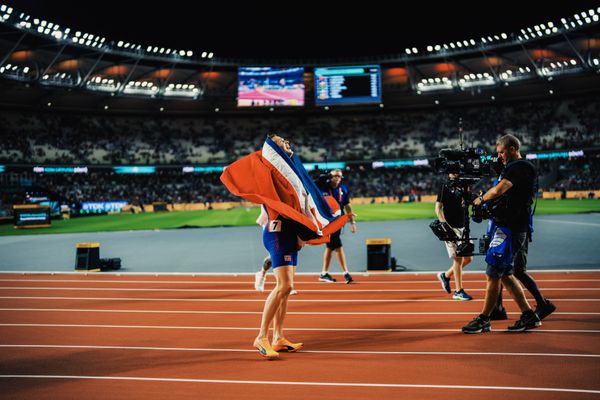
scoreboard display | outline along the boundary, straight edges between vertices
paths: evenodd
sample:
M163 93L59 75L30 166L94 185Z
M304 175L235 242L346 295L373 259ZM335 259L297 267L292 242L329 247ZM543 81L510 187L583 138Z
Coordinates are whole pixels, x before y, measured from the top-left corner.
M315 88L315 102L317 106L333 105L356 104L381 103L381 78L380 67L377 65L368 65L365 66L323 67L315 68L314 74Z
M24 205L13 205L14 227L19 229L26 228L38 228L51 227L50 210L49 206L44 206L33 204L28 204Z

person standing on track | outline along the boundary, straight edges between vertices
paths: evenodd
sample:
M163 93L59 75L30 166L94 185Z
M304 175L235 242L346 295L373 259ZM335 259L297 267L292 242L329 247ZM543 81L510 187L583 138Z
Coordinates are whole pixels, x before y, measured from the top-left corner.
M348 284L354 281L347 267L345 254L341 240L341 229L331 234L331 239L326 245L323 260L323 269L318 281L333 283L337 281L329 274L329 270L332 258L332 253L335 251L337 258L344 275L345 282ZM324 196L331 196L338 203L343 214L345 208L345 213L350 216L351 226L351 232L356 234L356 223L354 219L355 215L353 214L347 187L341 183L343 175L341 170L338 169L330 171L329 178L322 189Z
M447 223L453 230L459 239L462 237L465 225L464 203L461 191L451 183L457 179L458 174L450 173L449 176L450 181L443 184L439 191L435 205L435 211L439 221L443 223ZM462 284L462 278L463 270L468 264L472 262L472 256L459 257L456 253L459 242L453 241L444 241L449 256L453 261L452 266L445 272L441 272L437 275L442 287L447 293L451 293L450 280L454 275L455 287L455 291L453 295L453 299L463 301L472 300L472 297L464 291Z
M474 207L498 198L493 215L494 229L491 243L486 256L487 268L487 286L484 306L482 313L461 329L466 333L481 333L490 331L490 317L494 309L498 309L498 304L501 292L501 283L505 286L519 307L522 313L520 319L512 326L507 327L509 331L517 332L535 328L541 326L541 320L553 312L556 308L549 300L543 297L535 281L526 271L528 243L531 233L530 222L532 214L531 206L535 192L536 172L535 167L528 161L522 159L520 152L520 140L513 135L507 134L498 139L496 148L499 158L505 166L498 183L484 194L480 194L473 202ZM537 303L536 311L532 310L517 279L535 296Z
M334 215L331 208L302 165L298 157L293 154L289 141L275 134L271 134L267 138L261 150L244 157L225 168L221 180L231 193L254 203L261 204L266 217L263 233L263 244L269 253L276 281L276 285L267 298L264 306L259 333L253 344L258 350L260 355L268 359L277 359L280 351L293 352L300 350L304 343L293 343L285 338L283 330L289 296L292 289L299 251L306 242L320 243L327 240L327 236L346 222L346 218ZM273 323L273 340L269 341L269 330Z

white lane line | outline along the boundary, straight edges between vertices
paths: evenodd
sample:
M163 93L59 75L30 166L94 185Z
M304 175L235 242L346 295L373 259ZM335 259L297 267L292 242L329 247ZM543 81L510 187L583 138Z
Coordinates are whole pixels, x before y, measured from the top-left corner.
M204 302L257 302L264 303L266 299L220 299L216 298L212 299L166 298L142 298L126 297L122 298L104 297L74 297L52 296L0 296L0 299L18 299L41 300L63 300L110 301L159 301ZM316 303L388 303L438 302L448 302L455 303L458 301L451 299L329 299L305 299L291 298L289 302L297 303L301 302ZM599 302L600 299L568 299L552 298L553 303L568 302ZM474 299L469 302L483 302L483 299Z
M229 281L169 281L147 280L113 280L83 279L78 280L72 279L0 279L0 282L52 282L85 283L103 283L120 284L131 283L136 284L140 283L163 284L198 284L203 285L218 284L243 285L252 286L255 281L239 281L235 282ZM403 280L397 280L371 281L367 279L363 281L358 281L354 284L411 284L413 283L439 285L438 280L421 280L417 281ZM568 282L600 282L600 279L536 279L536 282L557 282L561 283ZM319 282L315 280L314 282L308 281L294 281L295 284L303 284L313 285L330 286L330 283ZM486 280L467 280L463 279L463 282L474 283L486 283ZM338 283L347 287L344 281ZM436 273L430 272L433 276ZM537 274L533 271L533 275Z
M566 353L498 352L450 352L404 351L371 351L349 350L304 350L303 348L302 353L331 354L381 355L449 355L472 356L528 356L578 358L600 358L600 354ZM59 345L37 344L0 344L0 348L40 348L63 349L71 349L130 350L172 351L193 352L246 352L255 353L256 349L209 348L150 347L144 346L113 346L105 345L101 346L83 345Z
M219 314L227 315L250 314L254 315L258 314L262 314L262 311L211 311L189 310L138 310L116 309L73 309L51 308L0 308L0 312L4 311L25 312L75 312L79 313L84 312L113 313L130 313L183 314ZM425 315L473 315L473 312L296 312L288 311L286 315L410 315L416 316ZM587 316L600 315L600 312L554 312L553 315L585 315ZM507 312L511 315L520 315L520 312Z
M261 294L254 289L193 289L171 288L125 288L105 287L101 288L93 287L47 287L25 286L10 286L6 287L0 287L0 290L48 290L81 291L130 291L153 292L209 292L246 293L248 292ZM345 288L343 289L326 290L320 289L302 289L302 293L368 293L421 292L432 292L439 293L442 291L438 288L434 289L349 289ZM569 288L563 287L559 288L543 287L540 291L600 291L600 288ZM470 292L486 292L485 288L481 289L469 289Z
M521 391L561 392L572 393L579 393L600 394L600 390L568 388L521 387L505 386L481 386L459 385L412 384L363 383L343 382L312 382L288 381L223 380L205 379L167 378L145 377L111 376L87 376L65 375L0 375L0 379L60 379L73 380L77 379L100 380L141 381L168 382L193 383L211 383L234 384L259 385L298 386L352 387L407 388L440 389L475 390Z
M255 272L195 272L158 272L106 271L100 275L110 277L119 277L123 276L138 277L193 277L253 277ZM0 270L0 276L3 275L60 275L85 277L92 276L100 276L95 272L69 271L62 270L48 271ZM438 271L407 271L396 274L392 274L386 271L379 272L373 271L368 272L354 271L353 274L366 277L413 276L435 275ZM580 273L584 274L600 272L600 268L570 268L566 269L536 269L527 272L532 272L536 274L555 274L559 273L564 274ZM318 277L319 272L307 272L297 271L295 276ZM483 275L484 271L471 270L463 271L466 276L475 275Z
M600 227L600 224L595 223L583 222L574 221L558 220L540 218L536 221L547 222L557 223L568 224L578 225L593 226Z
M240 330L245 331L247 330L256 331L257 327L233 327L211 326L171 326L161 325L157 326L151 325L119 325L97 324L19 324L1 323L0 327L55 327L78 328L96 328L119 329L158 329L203 330ZM406 328L291 328L285 327L286 331L309 331L356 332L461 332L461 329L448 329L434 328L428 329ZM537 329L531 331L543 332L566 333L600 333L600 330L559 330ZM494 330L497 332L509 332L506 330Z

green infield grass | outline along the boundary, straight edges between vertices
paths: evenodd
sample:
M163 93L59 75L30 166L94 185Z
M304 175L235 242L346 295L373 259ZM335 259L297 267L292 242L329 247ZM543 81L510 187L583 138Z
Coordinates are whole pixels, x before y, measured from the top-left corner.
M140 230L169 229L192 227L243 226L254 225L259 213L259 207L239 208L228 210L219 210L130 214L103 215L75 218L68 220L52 220L52 228L28 229L16 229L11 225L0 225L0 235L10 235L89 232ZM402 220L407 219L434 219L434 203L393 203L391 204L359 204L353 205L354 212L358 215L357 222ZM600 200L548 200L538 201L536 215L565 214L600 212Z

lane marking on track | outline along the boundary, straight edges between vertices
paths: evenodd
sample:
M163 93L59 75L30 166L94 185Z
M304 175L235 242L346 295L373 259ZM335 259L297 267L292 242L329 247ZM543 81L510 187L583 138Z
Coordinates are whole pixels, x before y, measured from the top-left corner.
M563 353L501 352L438 352L416 351L371 351L349 350L304 350L303 348L302 353L331 354L375 355L450 355L473 356L534 356L547 357L600 358L600 354ZM74 349L129 350L175 351L190 352L238 352L255 353L256 349L209 348L165 347L131 346L115 346L105 345L101 346L83 345L59 345L37 344L0 344L0 348L29 348Z
M262 293L252 289L193 289L171 288L125 288L105 287L101 288L93 287L51 287L21 286L9 286L7 287L0 287L0 290L54 290L58 291L62 290L67 291L125 291L158 292L181 292L238 293L254 293L258 294ZM332 290L314 289L302 289L302 293L397 293L423 292L442 293L438 287L437 289L336 289ZM600 288L562 288L542 287L540 291L600 291ZM480 289L469 289L469 292L485 292L486 288Z
M249 330L256 331L257 327L232 327L210 326L182 326L128 325L92 324L51 324L1 323L0 327L49 327L82 328L96 328L119 329L170 329L193 330ZM406 328L291 328L285 327L286 331L322 331L345 332L461 332L461 329L448 329L434 328L428 329ZM573 330L541 329L537 328L529 331L561 333L600 333L600 330ZM509 332L506 330L493 330L496 332ZM516 335L518 333L511 333Z
M77 379L98 380L139 381L194 383L211 383L234 384L259 385L298 386L353 387L405 388L443 389L472 390L526 391L558 392L575 393L579 393L600 394L600 390L568 388L521 387L505 386L486 386L452 385L416 384L397 384L375 383L327 382L274 381L232 380L198 379L174 378L140 377L114 376L87 376L65 375L0 375L0 379L60 379L73 380Z
M252 286L254 281L186 281L174 281L170 280L166 281L152 280L118 280L78 279L79 280L72 279L0 279L0 282L52 282L85 283L108 283L121 284L130 283L175 284L200 284L204 285L217 284L244 285ZM414 283L421 284L434 284L439 286L439 281L435 280L421 280L417 281L403 280L386 280L372 281L367 279L363 281L358 281L353 285L368 284L410 284ZM536 279L536 282L556 282L560 283L569 282L600 282L600 279ZM295 281L294 284L301 284L329 286L333 284L329 283L320 282L316 281ZM463 282L472 283L486 283L486 280L467 280L463 279ZM335 284L347 286L344 282L340 282Z
M211 311L189 310L138 310L116 309L72 309L50 308L0 308L0 312L5 311L16 311L20 312L24 311L37 312L77 312L120 313L143 313L172 314L222 314L226 315L233 314L262 314L262 311ZM412 315L416 316L425 315L473 315L474 312L294 312L288 311L286 315ZM600 312L554 312L553 315L585 315L587 316L600 315ZM520 315L520 312L507 312L511 315Z
M107 271L102 273L102 276L112 277L129 276L143 276L166 277L231 277L244 277L248 276L253 277L256 271L252 272L183 272L119 272ZM98 276L98 273L89 273L87 272L58 270L52 271L47 270L43 271L1 270L0 274L25 275L61 275L85 277L90 276ZM565 274L580 273L584 274L600 272L599 268L573 268L569 269L536 269L527 271L535 274ZM358 276L372 277L379 276L384 276L389 277L390 273L386 271L382 272L373 271L369 272L351 271ZM440 271L405 271L400 274L404 276L417 276L435 274ZM309 276L318 277L319 271L313 272L296 272L296 276ZM482 275L486 272L475 270L468 270L463 272L466 276L479 274Z
M18 299L41 300L78 300L101 301L170 301L193 302L259 302L264 303L266 299L220 299L216 298L212 299L165 298L140 298L126 297L122 298L104 297L74 297L52 296L0 296L0 299ZM328 299L306 299L290 298L289 302L297 303L301 302L333 303L339 303L356 302L360 303L403 302L409 303L416 302L448 302L455 303L458 301L451 299ZM600 299L568 299L552 298L553 303L568 302L599 302ZM483 302L483 299L473 299L468 302Z

